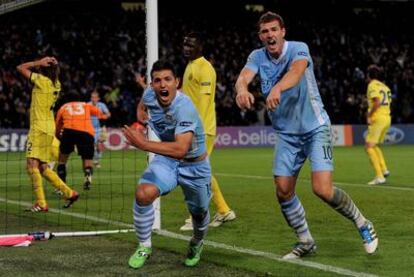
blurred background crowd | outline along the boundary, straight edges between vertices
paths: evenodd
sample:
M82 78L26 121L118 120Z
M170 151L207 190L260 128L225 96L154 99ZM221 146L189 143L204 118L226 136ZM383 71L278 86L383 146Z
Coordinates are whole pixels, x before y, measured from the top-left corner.
M112 113L108 126L117 127L135 122L135 108L144 90L136 82L137 75L146 73L146 63L145 12L141 8L127 9L118 1L81 1L51 1L0 16L0 128L29 128L30 85L16 73L16 65L47 55L54 55L60 61L62 92L78 91L88 100L91 92L96 89ZM413 5L409 3L350 1L322 1L324 8L300 5L301 1L256 1L264 4L264 11L270 10L280 13L284 18L287 30L286 40L299 40L308 43L314 63L315 73L326 109L334 124L365 124L367 86L365 72L369 64L376 63L384 68L386 84L391 88L393 96L392 113L394 123L408 123L414 121L414 30L414 20L410 13ZM159 1L159 31L160 57L168 58L177 65L178 71L182 75L186 62L182 54L182 37L188 31L201 29L206 36L205 56L213 63L217 73L216 105L218 126L263 125L269 123L264 106L264 100L260 95L260 85L256 80L250 88L257 98L254 110L241 112L235 104L234 83L250 52L261 46L257 35L256 24L261 12L254 9L261 6L252 5L232 7L230 3L211 2L208 7L189 7L195 11L191 15L171 1Z

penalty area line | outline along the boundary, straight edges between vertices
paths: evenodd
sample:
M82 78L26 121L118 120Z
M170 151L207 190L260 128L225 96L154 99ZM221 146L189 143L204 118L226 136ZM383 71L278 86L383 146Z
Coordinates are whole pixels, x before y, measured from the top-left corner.
M358 272L343 268L323 264L304 260L303 259L289 260L285 260L279 255L273 253L235 246L225 244L208 240L205 240L203 244L216 248L222 249L252 256L261 257L280 262L294 264L300 266L317 269L322 271L336 273L343 276L364 277L379 277L376 275L363 272ZM49 208L49 212L60 214L80 219L86 219L93 222L97 222L130 229L134 228L133 224L129 224L124 222L110 220L84 214L59 210L60 209ZM165 237L187 241L191 240L191 237L166 230L154 230L154 233ZM26 207L31 207L32 203L24 201L19 201L7 199L0 197L0 202Z

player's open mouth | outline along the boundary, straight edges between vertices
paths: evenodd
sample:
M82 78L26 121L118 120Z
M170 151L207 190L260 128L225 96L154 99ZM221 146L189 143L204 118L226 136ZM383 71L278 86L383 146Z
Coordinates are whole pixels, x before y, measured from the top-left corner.
M269 40L268 39L267 44L271 46L275 46L277 44L276 40L271 39L273 40Z
M169 91L167 90L161 90L160 92L160 96L164 97L168 97L169 93Z

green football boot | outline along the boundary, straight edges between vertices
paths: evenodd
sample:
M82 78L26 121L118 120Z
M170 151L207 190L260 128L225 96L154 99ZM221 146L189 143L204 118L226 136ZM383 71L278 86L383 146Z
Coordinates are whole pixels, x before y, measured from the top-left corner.
M203 251L203 245L202 241L199 245L195 245L190 242L186 260L185 260L184 264L189 267L193 267L197 265L200 260L202 249Z
M131 256L128 262L129 266L132 268L137 269L142 267L145 263L147 259L151 256L152 252L152 248L149 247L139 246L135 253Z

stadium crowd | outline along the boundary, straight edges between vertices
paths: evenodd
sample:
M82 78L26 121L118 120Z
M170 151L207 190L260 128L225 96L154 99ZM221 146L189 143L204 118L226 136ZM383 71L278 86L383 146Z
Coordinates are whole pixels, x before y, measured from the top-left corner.
M136 74L145 72L145 14L143 10L125 11L120 5L97 9L61 8L61 13L50 13L56 8L55 3L47 3L0 16L0 25L8 28L0 28L0 115L0 128L29 128L30 89L26 81L18 75L15 69L16 65L46 54L56 56L60 61L63 92L78 91L88 100L91 92L96 88L113 115L106 125L117 127L134 122L136 105L142 94L142 88L136 83ZM414 33L409 27L414 23L404 6L391 6L357 8L353 7L342 8L341 13L334 10L330 13L297 11L295 15L286 7L280 9L287 23L287 40L300 40L308 43L314 62L316 77L326 109L334 124L365 124L366 102L366 91L365 70L369 64L376 63L384 68L386 84L391 88L393 95L393 123L413 123L414 113L414 53L412 44ZM218 126L257 125L269 124L263 100L257 92L256 104L253 111L240 111L235 104L234 93L234 84L250 50L259 46L257 34L250 29L257 19L257 13L246 11L236 11L238 20L227 20L225 13L219 13L212 19L198 15L194 17L161 12L159 20L160 57L166 57L179 66L180 74L184 70L185 60L182 54L182 41L184 33L195 28L206 33L206 55L217 70L216 110ZM260 85L256 80L252 86L252 91L259 91ZM278 12L278 8L268 8ZM25 18L16 22L15 18Z

